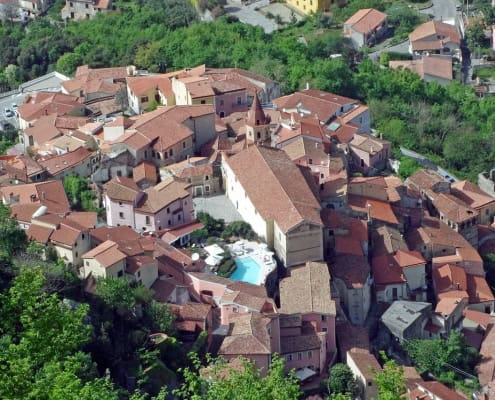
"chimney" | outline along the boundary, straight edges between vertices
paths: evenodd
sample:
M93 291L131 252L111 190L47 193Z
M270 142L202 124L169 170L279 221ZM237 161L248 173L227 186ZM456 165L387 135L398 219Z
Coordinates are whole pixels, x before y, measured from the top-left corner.
M41 200L44 201L46 200L46 194L43 190L41 193Z

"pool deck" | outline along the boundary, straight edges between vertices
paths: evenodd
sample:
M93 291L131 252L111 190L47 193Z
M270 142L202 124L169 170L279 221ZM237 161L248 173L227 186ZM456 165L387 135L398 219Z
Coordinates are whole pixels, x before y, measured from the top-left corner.
M240 240L232 244L227 246L229 249L234 260L250 256L260 267L260 275L258 281L258 285L264 285L267 277L276 267L276 262L273 256L274 253L268 249L267 244L244 240Z

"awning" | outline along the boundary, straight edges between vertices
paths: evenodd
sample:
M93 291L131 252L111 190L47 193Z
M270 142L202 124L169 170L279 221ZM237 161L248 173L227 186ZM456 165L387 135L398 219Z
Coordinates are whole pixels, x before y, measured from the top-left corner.
M207 246L203 249L208 252L209 255L214 256L218 256L223 254L224 252L224 251L218 244L214 244L212 245Z
M306 368L299 369L295 371L295 376L301 381L303 381L307 379L316 375L316 372L309 368L305 367Z
M211 255L205 259L206 264L210 265L211 266L215 266L219 264L222 260L223 257L219 256L215 256Z

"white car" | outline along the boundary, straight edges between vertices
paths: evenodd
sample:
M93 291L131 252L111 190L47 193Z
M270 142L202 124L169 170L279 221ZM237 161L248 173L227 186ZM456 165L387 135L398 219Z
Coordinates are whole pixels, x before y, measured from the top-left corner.
M18 108L18 105L16 103L12 103L12 108L15 112Z
M15 114L14 113L11 109L7 108L4 110L4 114L6 118L9 118L14 117Z

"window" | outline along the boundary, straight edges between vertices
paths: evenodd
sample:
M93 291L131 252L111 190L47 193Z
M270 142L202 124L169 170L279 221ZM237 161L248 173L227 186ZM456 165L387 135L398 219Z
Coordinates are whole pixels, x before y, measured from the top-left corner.
M88 8L88 4L85 4L85 8L87 9Z
M170 213L170 209L168 206L166 211L168 212L166 213Z
M308 359L312 359L312 351L308 351L307 355Z
M78 255L78 252L75 252L75 256L77 259Z
M222 110L219 114L220 118L224 118L225 116L225 112L223 111Z
M172 157L173 155L173 149L170 149L169 155Z
M261 133L259 132L257 132L257 139L261 139Z
M242 103L242 99L239 95L237 98L237 105L241 105Z
M372 382L370 381L367 382L368 387L371 387L372 386Z
M153 159L156 155L155 151L152 151L151 154L151 155Z
M308 161L309 164L311 165L313 162L314 161L310 158Z
M322 332L327 332L328 329L325 327L323 327L322 330Z
M123 270L119 270L121 271L118 271L118 277L122 277L123 275Z
M150 216L146 216L145 219L146 226L147 225L151 225L151 223Z
M206 104L206 100L201 100L201 104Z
M120 200L119 202L119 206L122 206L122 202Z
M141 276L141 271L138 271L137 273L137 277L140 278Z
M171 224L171 220L168 220L168 226L172 225Z
M118 170L117 170L117 176L120 177L122 176L122 171Z
M89 261L86 260L85 263L86 266L89 266Z
M327 316L325 315L321 315L321 321L327 321Z
M209 175L206 175L205 177L205 181L208 181L209 179Z
M286 357L287 362L288 361L292 361L292 354L287 354Z
M219 103L220 106L223 106L224 104L224 100L220 100Z
M148 102L148 97L146 96L142 96L141 98L141 102L144 103Z
M186 148L186 142L183 142L182 144L183 148Z
M302 354L303 353L299 352L297 354L297 360L302 360Z
M83 232L82 237L83 241L85 238L85 234Z
M178 217L178 221L182 220L181 219L181 215L179 213Z
M232 310L234 313L238 313L238 307L235 307L235 305L232 309Z
M73 7L73 3L71 1L70 3L70 7Z
M123 212L119 212L119 218L123 219L124 217L124 213Z

